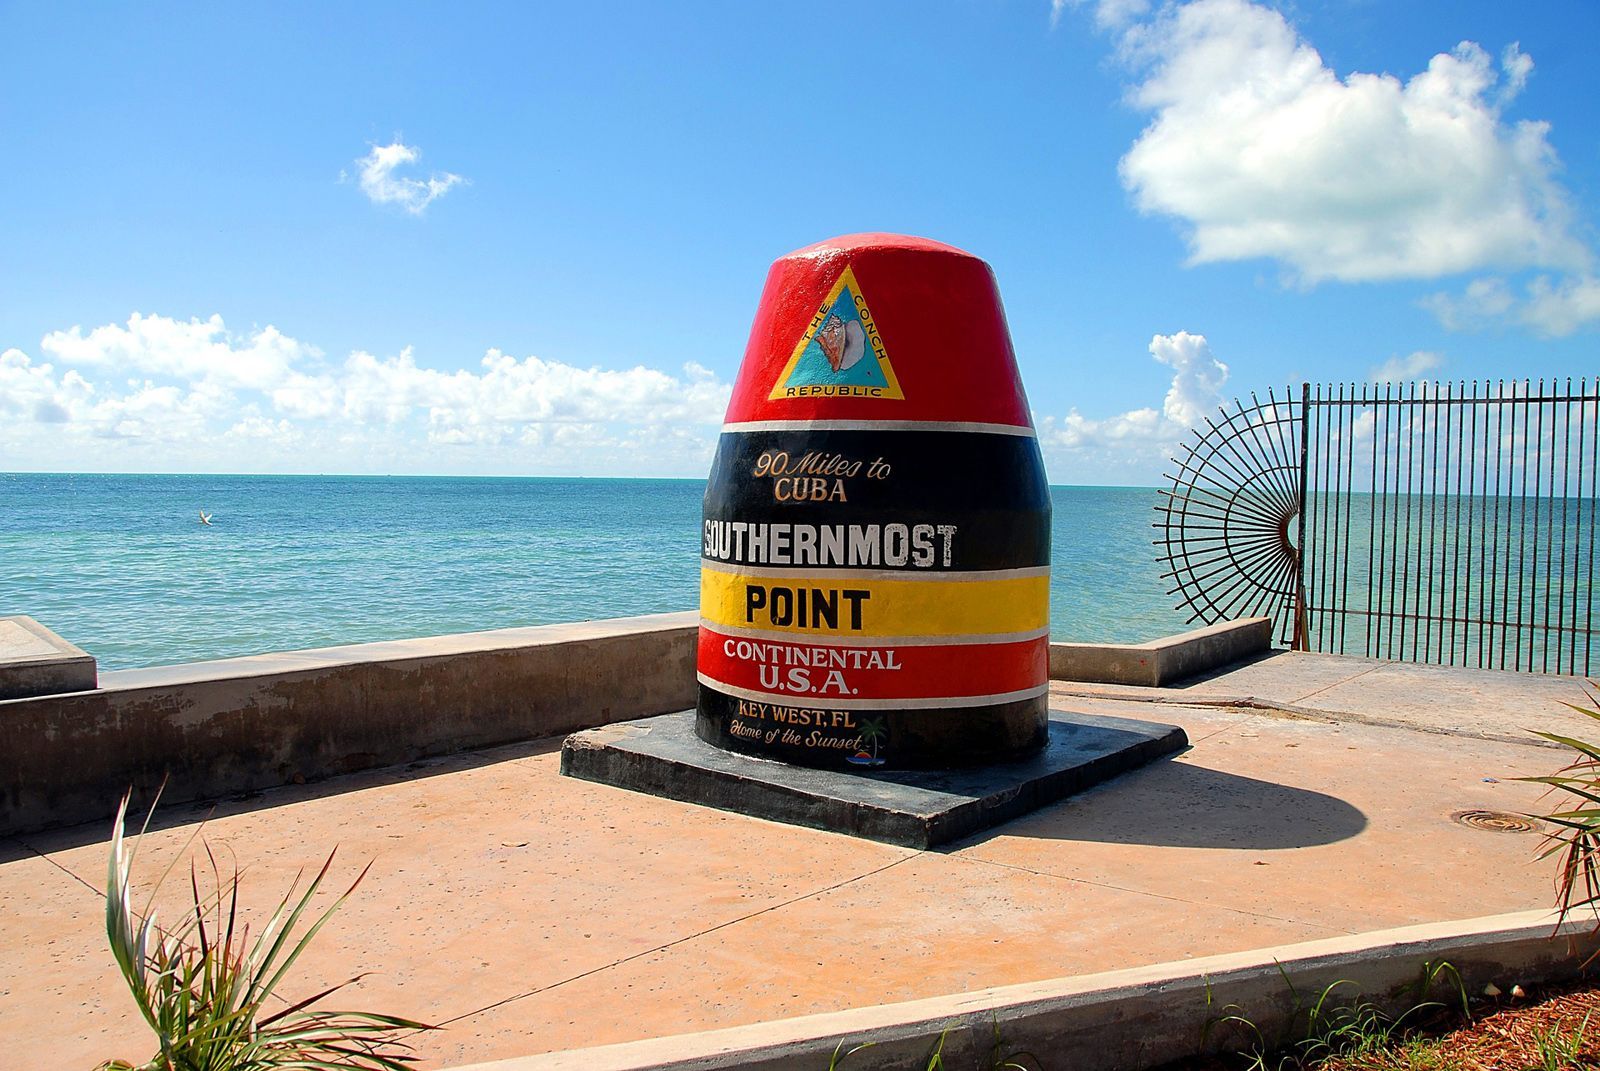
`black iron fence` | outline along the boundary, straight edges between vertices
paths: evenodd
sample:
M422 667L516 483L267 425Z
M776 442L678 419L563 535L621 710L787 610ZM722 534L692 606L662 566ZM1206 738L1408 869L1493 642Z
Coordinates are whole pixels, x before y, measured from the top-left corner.
M1313 385L1226 408L1184 446L1160 506L1161 558L1191 619L1207 622L1254 615L1274 616L1280 643L1295 648L1420 662L1589 675L1595 644L1596 509L1600 504L1600 382L1586 381Z

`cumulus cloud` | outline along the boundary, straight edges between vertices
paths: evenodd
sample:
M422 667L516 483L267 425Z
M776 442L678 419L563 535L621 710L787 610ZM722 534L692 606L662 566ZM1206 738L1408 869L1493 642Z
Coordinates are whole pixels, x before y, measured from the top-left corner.
M95 389L80 375L71 369L61 373L50 363L35 363L28 355L17 349L11 348L0 353L0 415L12 418L3 423L15 426L20 420L31 419L44 423L61 423L70 418L72 408L89 403Z
M184 322L160 316L145 316L135 311L125 325L107 324L85 333L79 326L45 335L40 349L69 366L104 367L244 388L264 389L279 383L294 365L319 355L318 351L282 334L272 326L243 335L229 333L220 315Z
M91 434L100 438L137 440L142 443L177 443L201 440L214 420L225 415L226 396L202 384L189 388L169 384L161 385L147 380L131 384L125 392L105 395L81 412L81 426ZM68 411L69 421L77 424L79 414Z
M1445 328L1461 331L1482 329L1508 321L1519 324L1543 337L1562 337L1600 323L1600 278L1586 273L1568 277L1536 276L1517 289L1504 277L1492 276L1475 279L1458 294L1440 292L1422 298L1421 305L1434 313Z
M1391 382L1415 379L1441 367L1443 363L1443 355L1430 351L1418 350L1404 356L1394 356L1369 371L1370 379L1374 382Z
M418 163L422 151L397 139L387 146L372 145L368 153L357 161L359 189L375 204L393 204L413 215L421 215L431 203L465 180L459 175L448 172L437 172L424 179L395 174L397 170Z
M521 441L531 428L547 425L596 428L612 424L659 426L690 424L709 426L721 421L730 388L698 364L686 364L679 377L641 365L627 370L587 369L530 356L519 360L493 348L480 360L480 371L446 371L418 366L410 347L393 357L381 358L365 352L353 352L341 368L319 376L297 376L272 394L274 407L291 416L319 419L335 416L359 423L395 423L424 418L430 440L446 443Z
M1535 277L1528 285L1526 299L1517 312L1519 320L1539 333L1549 336L1564 336L1600 321L1600 278L1585 275L1580 277L1554 280L1546 276Z
M1340 77L1277 11L1246 0L1192 0L1140 18L1143 5L1129 0L1104 0L1095 7L1097 22L1116 33L1121 57L1137 74L1128 99L1153 118L1119 164L1121 177L1140 212L1179 220L1194 264L1261 258L1277 260L1297 283L1431 278L1479 270L1586 271L1591 253L1573 234L1571 199L1555 177L1559 164L1544 121L1508 121L1501 112L1529 78L1534 61L1512 45L1497 65L1479 45L1465 41L1404 81L1391 75L1357 72Z
M267 465L303 470L402 471L444 467L433 450L477 449L464 468L507 471L594 471L626 467L655 472L700 470L709 459L731 387L693 362L674 373L641 365L629 368L584 367L492 349L472 368L448 369L420 363L411 348L387 357L356 350L340 363L325 361L322 351L270 327L231 332L220 317L185 320L136 314L125 323L52 332L41 341L42 361L12 347L0 355L0 446L38 448L38 425L49 424L54 445L84 457L94 440L117 440L141 448L172 447L163 456L184 468L192 450L244 459L227 463L249 472Z
M1075 467L1087 461L1113 469L1100 469L1101 474L1148 477L1151 465L1167 457L1178 442L1223 403L1222 389L1228 377L1228 367L1213 355L1205 336L1182 331L1172 335L1155 335L1147 348L1154 360L1174 371L1161 408L1146 407L1103 418L1088 418L1074 408L1063 417L1045 416L1037 421L1041 447L1047 455Z
M1503 278L1488 277L1473 280L1459 296L1440 292L1424 298L1420 304L1433 312L1442 325L1451 330L1468 330L1483 326L1490 321L1505 316L1516 303L1516 298Z
M1171 424L1188 429L1199 425L1207 414L1218 407L1221 401L1221 389L1228 377L1228 367L1214 357L1204 336L1181 331L1173 336L1155 335L1149 346L1149 353L1160 363L1174 369L1174 375L1163 404L1163 416Z

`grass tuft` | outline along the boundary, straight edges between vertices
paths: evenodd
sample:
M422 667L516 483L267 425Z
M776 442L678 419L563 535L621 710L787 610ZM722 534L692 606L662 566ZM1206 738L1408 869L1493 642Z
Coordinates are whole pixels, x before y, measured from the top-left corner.
M375 1013L320 1010L320 1002L362 977L358 976L266 1015L266 1004L310 942L361 882L371 865L324 912L312 918L306 912L334 862L332 852L302 892L299 874L254 938L238 914L239 878L237 867L225 881L208 845L204 848L211 872L210 892L202 893L199 868L190 861L190 909L174 928L160 927L153 902L176 862L159 877L142 912L133 910L133 872L140 839L149 826L150 815L132 841L124 836L129 797L125 795L116 813L105 889L106 930L112 953L141 1014L157 1037L158 1053L141 1065L115 1060L102 1064L99 1071L270 1071L291 1068L318 1071L405 1071L415 1059L399 1039L406 1032L433 1028L408 1019Z
M1538 1071L1562 1071L1579 1066L1585 1050L1585 1039L1592 1011L1574 1028L1569 1029L1559 1022L1534 1032L1534 1043L1538 1058Z
M1376 1054L1391 1055L1411 1049L1421 1058L1422 1052L1411 1045L1419 1029L1435 1026L1443 1018L1472 1019L1465 985L1453 965L1444 962L1423 964L1411 998L1415 1001L1398 1015L1391 1015L1384 1007L1366 998L1353 980L1341 979L1327 986L1307 1001L1280 965L1279 969L1294 1005L1286 1031L1269 1039L1241 1006L1227 1005L1207 1023L1202 1033L1202 1049L1217 1028L1233 1029L1246 1039L1246 1046L1237 1052L1247 1071L1305 1071L1337 1060L1358 1065ZM1442 984L1448 984L1448 1000L1428 999L1430 994ZM1205 997L1209 1006L1213 998L1208 985Z

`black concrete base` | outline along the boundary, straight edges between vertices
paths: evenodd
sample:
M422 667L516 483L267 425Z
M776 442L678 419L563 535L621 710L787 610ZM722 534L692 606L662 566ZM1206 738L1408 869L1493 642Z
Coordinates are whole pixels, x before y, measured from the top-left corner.
M566 775L720 809L917 848L930 848L985 830L1103 782L1189 745L1183 729L1172 725L1051 710L1047 748L1030 759L980 768L949 771L831 771L807 768L726 752L702 741L695 733L693 710L609 725L571 735L562 746L561 771Z

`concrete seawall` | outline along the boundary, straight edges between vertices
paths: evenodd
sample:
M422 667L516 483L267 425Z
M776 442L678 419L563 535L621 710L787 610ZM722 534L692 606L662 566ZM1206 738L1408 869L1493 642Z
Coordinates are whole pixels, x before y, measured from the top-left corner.
M561 734L694 706L696 613L684 612L295 651L138 670L103 672L96 690L0 701L0 835L109 819L123 790L134 788L136 814L164 781L166 804L228 796L466 750ZM1266 651L1270 637L1267 620L1253 618L1140 645L1051 644L1051 678L1159 685Z
M1271 649L1272 618L1259 617L1219 623L1184 633L1140 644L1051 643L1049 658L1050 679L1152 687L1157 687L1265 653Z
M414 760L421 757L547 736L694 705L695 613L676 613L309 650L103 674L97 690L0 702L0 835L111 818L119 795L132 785L137 805L147 803L165 777L164 803L213 798Z

